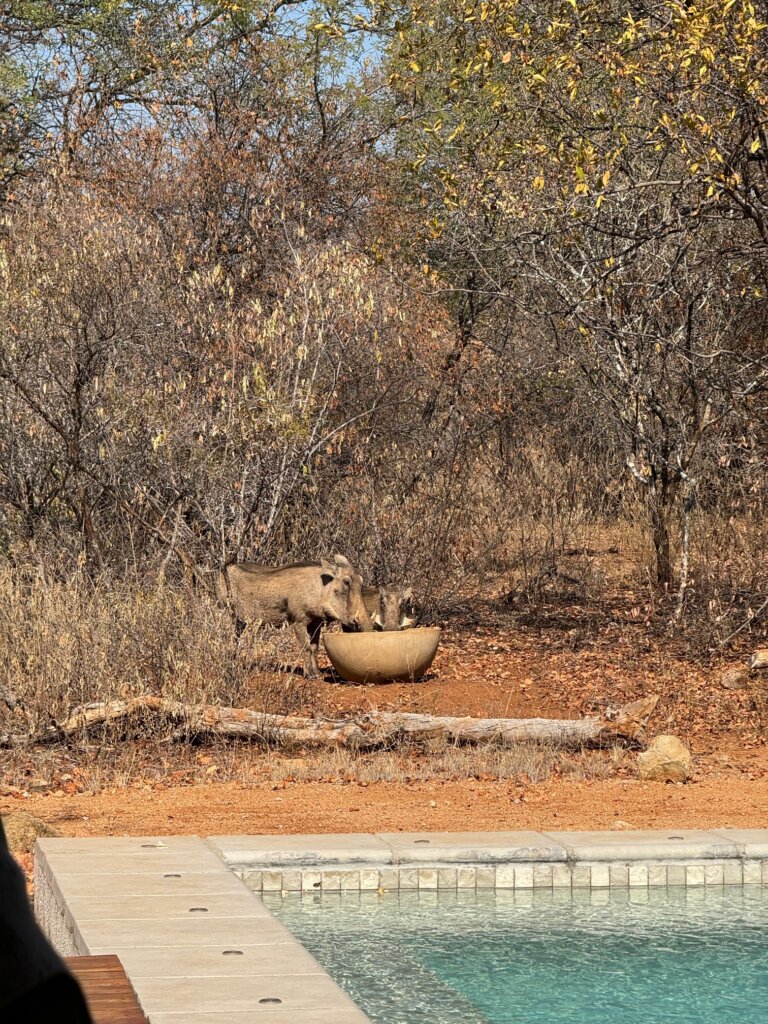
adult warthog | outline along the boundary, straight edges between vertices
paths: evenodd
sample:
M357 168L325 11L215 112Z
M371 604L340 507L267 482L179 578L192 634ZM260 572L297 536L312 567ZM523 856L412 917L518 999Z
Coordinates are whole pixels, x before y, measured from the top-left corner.
M248 622L258 621L265 624L278 625L284 622L291 623L304 656L304 671L307 676L318 676L317 654L323 622L338 621L344 626L363 631L372 631L373 627L362 593L362 580L344 556L337 554L331 560L323 559L316 563L294 563L279 567L270 567L247 562L229 565L218 574L217 595L233 610L239 630Z
M383 631L394 631L406 629L417 625L418 617L411 587L403 589L394 585L382 585L378 587L363 586L362 591L363 599L375 630ZM352 627L343 626L345 631L351 631Z

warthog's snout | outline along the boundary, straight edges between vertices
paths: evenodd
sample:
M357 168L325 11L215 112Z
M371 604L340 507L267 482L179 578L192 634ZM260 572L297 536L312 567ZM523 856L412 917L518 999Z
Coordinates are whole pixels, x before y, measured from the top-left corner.
M418 617L413 599L413 593L410 587L403 589L395 585L382 585L378 587L363 586L362 596L374 629L381 631L395 631L410 628L417 624ZM356 624L352 627L346 627L345 632L353 628L363 629Z

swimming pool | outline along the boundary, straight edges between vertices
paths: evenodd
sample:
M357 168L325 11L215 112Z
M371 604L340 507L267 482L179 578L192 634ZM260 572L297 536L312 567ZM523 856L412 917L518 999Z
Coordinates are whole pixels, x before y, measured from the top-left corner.
M614 890L420 891L263 895L265 902L376 1024L615 1024L763 1024L768 1009L768 890L757 885L705 888L657 888Z

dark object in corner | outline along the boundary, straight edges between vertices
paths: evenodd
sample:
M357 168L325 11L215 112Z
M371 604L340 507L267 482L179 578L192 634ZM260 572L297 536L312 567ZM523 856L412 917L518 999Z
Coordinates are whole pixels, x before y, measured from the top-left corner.
M36 922L27 895L23 874L10 853L0 820L0 1020L5 1024L44 1024L93 1024L80 988L51 946Z

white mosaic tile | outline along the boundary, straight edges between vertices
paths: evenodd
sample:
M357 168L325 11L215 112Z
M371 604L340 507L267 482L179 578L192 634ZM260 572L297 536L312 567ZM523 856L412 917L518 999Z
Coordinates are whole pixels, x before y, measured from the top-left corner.
M379 888L386 891L393 891L399 889L400 885L399 873L398 869L383 868L378 871L379 882L378 883Z
M283 870L281 886L282 891L288 892L301 891L302 887L302 870L294 869L292 870Z
M341 890L341 873L337 871L324 871L322 874L322 891L337 892Z
M668 886L685 886L686 882L686 868L684 864L670 864L667 866Z
M237 873L252 892L262 892L262 878L263 872L259 870L259 871L248 870L248 871L239 872Z
M461 889L474 889L476 886L476 870L474 866L460 866L457 870L457 887Z
M648 882L649 886L658 887L662 887L667 885L667 864L653 864L648 866Z
M745 860L743 863L743 880L744 884L762 884L762 862L757 860Z
M374 891L378 889L380 881L378 869L361 869L360 874L360 889L364 891Z
M532 888L534 881L533 866L529 864L519 864L515 866L514 879L515 888L518 889Z
M648 866L645 864L629 864L628 877L628 883L630 887L644 886L648 887Z
M481 889L494 888L496 883L495 876L495 867L486 865L476 867L476 888Z
M623 864L609 864L609 877L611 887L627 887L629 883L628 870L627 866Z
M703 886L705 883L705 870L704 865L686 865L686 886Z
M743 874L741 861L726 861L724 864L724 885L739 885L743 884Z
M322 875L319 871L309 870L304 870L302 873L302 891L309 892L316 891L320 891L322 887Z
M282 888L282 871L264 871L262 874L262 890L265 892L279 892Z
M533 884L535 888L552 888L552 864L534 864L533 869ZM497 879L498 877L498 869L497 871Z
M401 868L399 871L399 889L418 889L419 884L418 873L418 869L412 868Z
M723 885L724 875L724 866L722 862L717 862L704 865L704 885Z
M553 864L553 872L552 883L554 888L563 889L571 889L571 869L569 864Z
M437 883L439 889L456 889L458 884L458 873L457 868L453 867L447 868L439 868L437 874Z
M496 864L495 871L495 882L496 888L503 889L510 889L515 887L515 865L510 863Z
M591 887L591 868L589 864L582 864L576 863L572 869L572 887L577 888Z
M438 874L437 869L431 868L418 868L418 888L421 890L437 889L438 885Z
M610 865L603 863L594 863L590 866L591 878L591 884L592 888L597 888L608 887L610 884Z

